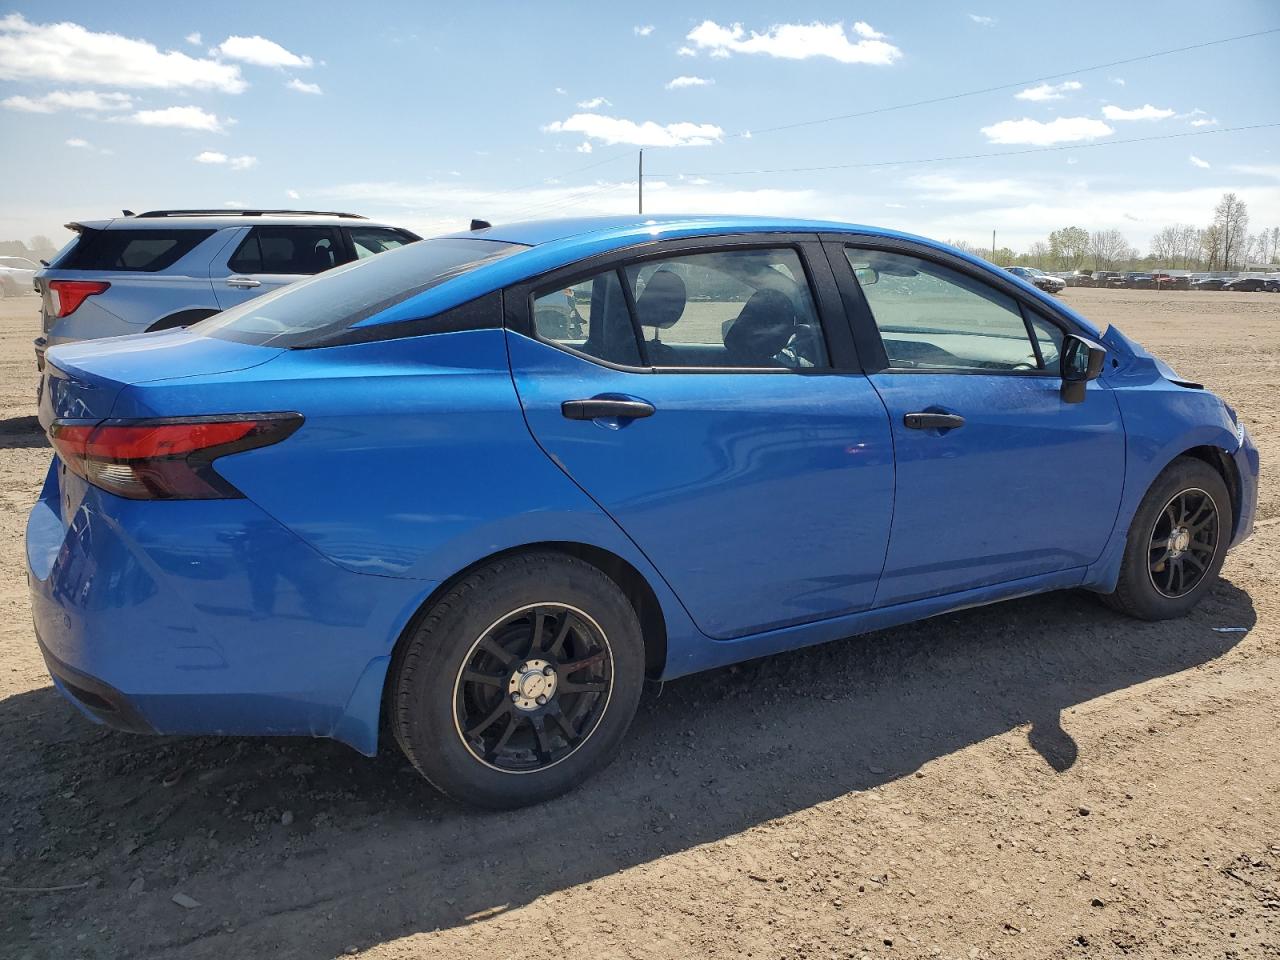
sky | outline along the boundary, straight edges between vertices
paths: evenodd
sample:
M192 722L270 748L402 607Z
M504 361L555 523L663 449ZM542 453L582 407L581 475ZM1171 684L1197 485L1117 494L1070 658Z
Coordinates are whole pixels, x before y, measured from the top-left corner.
M67 238L62 223L160 207L285 207L359 212L429 235L464 228L473 216L493 221L636 211L638 150L645 147L645 213L713 212L782 214L875 224L955 241L1025 248L1057 227L1118 228L1141 250L1160 227L1173 223L1206 224L1221 193L1235 190L1248 204L1253 230L1280 225L1280 126L1235 130L1280 120L1280 32L1094 69L1191 44L1280 28L1280 1L1034 3L975 0L900 2L651 2L643 4L470 2L286 3L28 2L0 5L0 239ZM902 109L883 108L946 97L953 99Z

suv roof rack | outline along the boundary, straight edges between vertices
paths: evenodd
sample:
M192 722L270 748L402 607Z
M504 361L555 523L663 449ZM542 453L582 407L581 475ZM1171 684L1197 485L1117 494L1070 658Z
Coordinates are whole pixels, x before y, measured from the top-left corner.
M357 219L368 219L364 216L352 213L331 211L281 209L227 209L189 209L155 210L136 214L134 218L151 218L201 216L250 216L273 215L310 215Z

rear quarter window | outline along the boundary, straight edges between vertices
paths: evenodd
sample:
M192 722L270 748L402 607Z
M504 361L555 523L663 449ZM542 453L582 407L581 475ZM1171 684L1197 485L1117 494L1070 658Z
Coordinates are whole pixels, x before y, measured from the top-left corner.
M126 271L155 272L170 267L215 232L211 229L162 229L84 230L79 239L56 263L56 268L95 271Z
M499 259L527 249L525 245L469 238L443 238L419 241L379 255L352 262L328 272L282 288L216 315L188 329L200 334L247 343L298 348L326 341L356 324L422 292Z

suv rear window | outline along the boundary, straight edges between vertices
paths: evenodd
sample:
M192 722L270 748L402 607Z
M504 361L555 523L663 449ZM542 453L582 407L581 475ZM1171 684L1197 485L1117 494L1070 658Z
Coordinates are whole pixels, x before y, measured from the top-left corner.
M155 272L170 267L216 231L209 229L147 229L87 230L82 231L78 241L55 263L58 269Z
M386 253L349 263L323 274L279 289L216 315L190 328L195 333L255 344L289 347L304 346L321 341L413 296L488 263L527 249L525 245L470 238L442 238L416 242Z

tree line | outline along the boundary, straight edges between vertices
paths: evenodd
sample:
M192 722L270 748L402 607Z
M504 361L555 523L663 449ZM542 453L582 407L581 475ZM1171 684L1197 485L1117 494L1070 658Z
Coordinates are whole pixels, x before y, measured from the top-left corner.
M1211 222L1203 227L1187 224L1173 224L1161 228L1151 239L1149 252L1145 255L1129 243L1121 231L1114 229L1091 231L1079 226L1069 226L1052 231L1046 240L1037 241L1024 253L1007 247L994 250L963 242L956 244L966 251L1002 265L1017 265L1059 270L1178 269L1196 271L1237 271L1252 266L1280 267L1280 227L1265 228L1250 235L1247 205L1235 193L1225 193L1216 206Z

